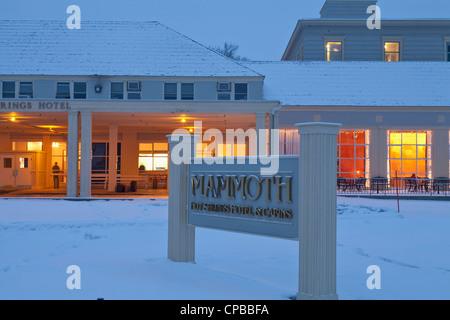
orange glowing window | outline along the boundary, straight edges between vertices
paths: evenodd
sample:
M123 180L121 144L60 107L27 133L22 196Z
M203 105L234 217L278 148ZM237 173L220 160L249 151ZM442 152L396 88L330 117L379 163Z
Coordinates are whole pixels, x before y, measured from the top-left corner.
M390 177L395 177L396 175L400 178L417 177L431 177L431 131L389 131L388 155L389 173Z
M338 146L337 154L338 160L338 176L344 178L361 178L368 177L369 173L369 130L341 130L337 140Z

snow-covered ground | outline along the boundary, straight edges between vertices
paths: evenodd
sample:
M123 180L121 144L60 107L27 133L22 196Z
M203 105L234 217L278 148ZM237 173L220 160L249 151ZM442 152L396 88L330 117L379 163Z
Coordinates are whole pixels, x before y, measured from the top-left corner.
M293 241L204 229L196 229L196 264L174 263L166 259L167 243L167 199L141 199L130 201L83 201L4 199L0 201L0 299L149 299L288 299L297 293L298 243ZM450 201L401 201L401 215L396 212L396 201L390 200L339 198L338 217L338 294L341 299L450 299ZM81 290L69 290L66 286L67 275L66 270L69 265L78 265L81 269ZM366 268L371 265L378 265L381 269L381 290L368 290Z

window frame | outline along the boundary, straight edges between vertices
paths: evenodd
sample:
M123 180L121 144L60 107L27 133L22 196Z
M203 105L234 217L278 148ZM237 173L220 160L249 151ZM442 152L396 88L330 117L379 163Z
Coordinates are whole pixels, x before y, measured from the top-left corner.
M4 99L15 99L17 96L17 81L13 80L2 80L1 83L1 88L0 86L1 94L1 98ZM14 83L14 97L6 97L6 98L3 96L4 94L3 84L6 82L9 82Z
M249 95L249 86L248 82L237 82L233 83L233 88L234 90L233 95L234 101L248 101ZM238 94L241 95L244 93L237 93L236 91L236 87L237 85L241 85L245 84L247 89L245 95L245 99L238 99L236 98Z
M387 62L386 59L386 51L385 47L386 43L392 42L398 42L399 44L399 58L398 62L403 61L403 37L391 36L383 36L382 39L382 61ZM393 62L397 62L395 61L390 61ZM391 52L389 53L394 53L392 52Z
M171 101L175 101L179 100L179 87L177 82L164 82L163 85L163 100ZM172 99L166 98L166 85L175 85L176 88L175 99Z
M33 99L34 93L34 85L33 81L19 81L19 88L18 92L17 97L20 97L22 95L26 95L21 93L21 88L22 84L31 84L31 96L27 98L29 99ZM25 99L24 97L23 99Z
M446 62L450 62L450 37L444 37L444 61Z
M124 81L110 81L110 100L124 100L125 96ZM113 84L117 84L120 83L122 84L122 98L113 98L113 92L112 88Z
M55 99L68 100L70 100L72 97L72 85L70 81L56 81L55 86ZM68 84L69 92L69 97L67 98L58 97L58 85L60 85L61 84Z
M341 61L345 61L345 41L346 37L344 36L326 36L322 39L324 39L324 61L331 62ZM328 43L330 43L331 42L340 42L341 44L341 60L328 60Z
M180 84L180 99L186 101L193 101L195 98L195 83L193 82L185 82ZM183 96L183 86L187 86L185 85L192 85L192 99L190 94L186 99L186 95L184 98Z
M126 81L126 100L142 100L142 82L138 80L130 80ZM139 82L139 89L133 90L129 90L128 87L128 83L131 82ZM130 94L138 94L139 96L139 98L130 98Z
M73 81L72 84L72 98L75 100L87 100L88 96L88 85L87 81ZM80 94L75 91L75 84L78 84L76 83L81 83L85 84L85 87L86 89L84 93L85 94L85 98L75 98L76 94Z

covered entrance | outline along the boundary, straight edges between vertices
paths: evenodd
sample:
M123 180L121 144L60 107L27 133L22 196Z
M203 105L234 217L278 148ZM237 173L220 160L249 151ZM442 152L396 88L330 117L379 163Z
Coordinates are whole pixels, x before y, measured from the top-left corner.
M97 102L98 106L74 101L70 110L55 112L50 111L3 113L0 117L0 173L1 177L0 188L18 187L30 189L20 193L21 196L58 196L62 197L119 196L166 196L168 185L169 153L167 136L177 129L183 129L193 134L198 129L201 134L210 129L215 129L223 133L224 137L227 129L264 129L270 126L270 112L279 104L272 102L167 102L149 102L141 101L133 106L126 102ZM248 155L249 147L248 143L231 146L217 142L217 146L209 156L222 156L239 151ZM60 169L59 175L60 189L54 189L52 167L56 161ZM124 185L126 193L120 192L119 185ZM211 113L221 110L228 113ZM201 128L195 126L200 122Z

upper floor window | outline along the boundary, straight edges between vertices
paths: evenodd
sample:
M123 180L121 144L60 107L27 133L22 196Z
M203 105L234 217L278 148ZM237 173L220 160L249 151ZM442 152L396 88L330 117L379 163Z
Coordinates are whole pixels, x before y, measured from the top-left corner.
M192 83L181 83L181 100L194 100L194 84Z
M127 98L130 100L140 100L141 98L141 85L140 81L128 81L127 84Z
M70 82L57 82L56 99L70 99Z
M388 41L384 42L384 61L393 62L401 61L400 60L400 42L398 41Z
M177 83L164 83L164 99L167 100L176 100L178 99L178 95L177 93L178 87Z
M231 83L229 82L218 82L217 85L217 96L218 100L231 100Z
M3 81L2 84L2 98L15 98L15 81Z
M124 93L123 82L111 82L111 99L123 99L124 97Z
M343 60L342 49L343 45L342 41L329 41L327 42L326 43L326 57L327 61L341 61Z
M87 83L85 82L74 82L74 87L73 91L74 99L86 99L87 97Z
M19 99L22 98L33 98L33 83L31 82L20 82L19 89Z
M235 83L235 100L247 100L248 98L248 87L247 83Z

